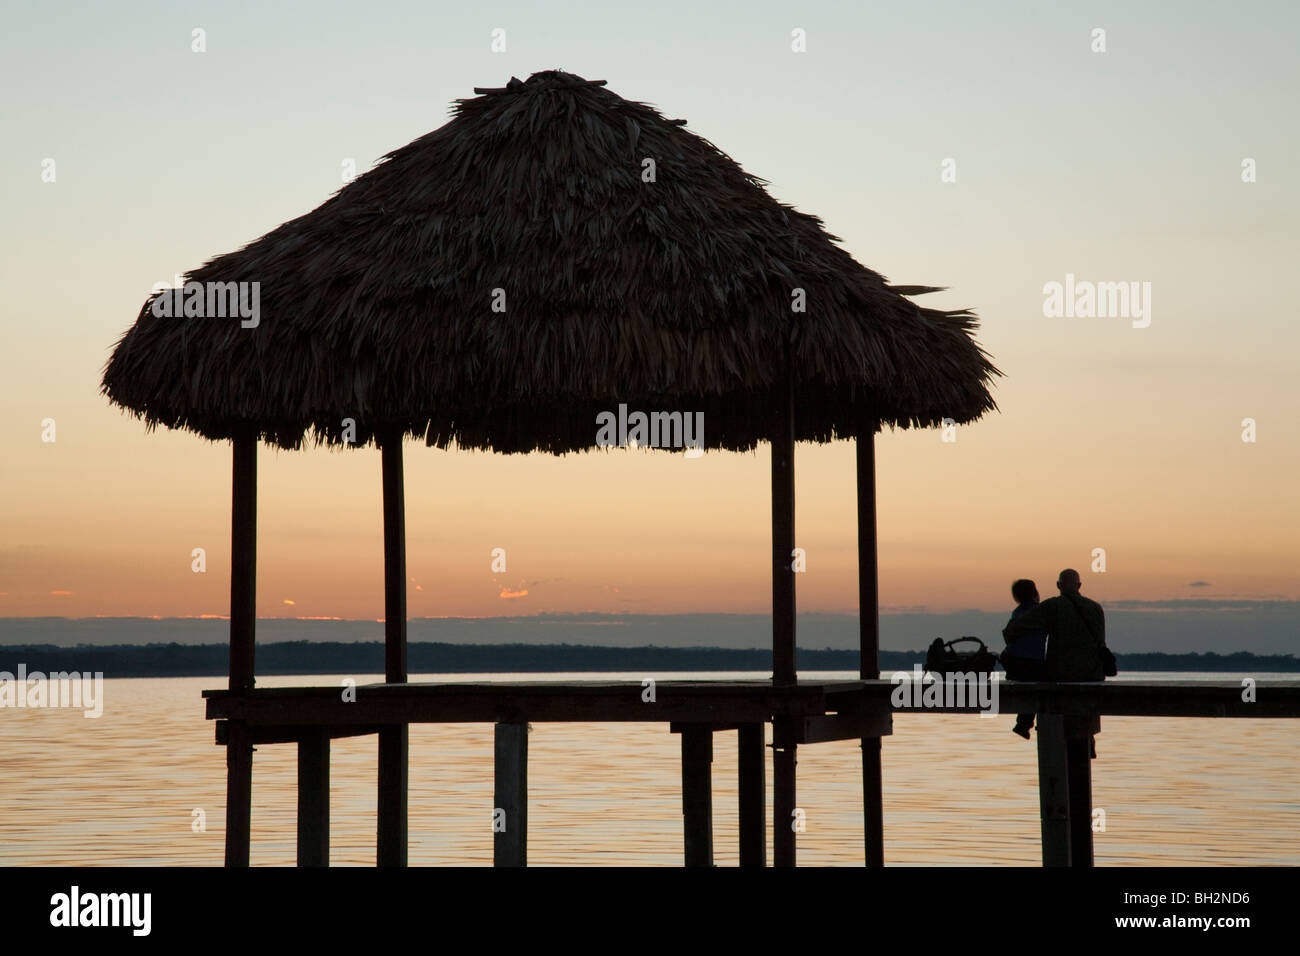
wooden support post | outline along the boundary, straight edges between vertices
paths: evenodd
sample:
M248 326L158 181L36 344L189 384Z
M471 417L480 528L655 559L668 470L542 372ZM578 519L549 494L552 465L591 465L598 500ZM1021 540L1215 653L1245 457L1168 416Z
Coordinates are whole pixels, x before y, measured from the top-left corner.
M882 742L880 737L861 738L862 764L863 811L865 866L870 867L884 867L883 836L883 795Z
M785 387L778 396L774 411L771 444L773 650L774 683L792 684L797 681L795 654L795 573L792 566L795 537L794 434L794 393L787 348L787 379Z
M380 438L382 466L385 574L385 670L387 683L403 683L407 680L406 581L404 486L402 456L402 429L387 430ZM377 864L381 866L406 866L408 843L408 768L409 724L386 726L379 733Z
M1043 866L1048 867L1062 867L1071 865L1070 826L1071 814L1066 740L1063 715L1039 712L1037 719L1037 733Z
M387 867L405 867L407 863L408 837L407 820L409 724L382 726L378 734L378 796L377 865Z
M257 437L254 431L244 428L233 439L231 555L231 593L229 690L234 691L252 690L254 682L257 510Z
M327 727L313 727L303 731L298 741L298 775L297 862L300 867L324 867L329 865L330 775L329 761L330 749L330 735Z
M256 587L257 433L252 427L240 428L233 439L231 555L231 584L229 689L234 692L250 691L254 685ZM228 777L225 843L226 866L249 866L251 834L251 784L253 748L244 722L231 721L227 746Z
M860 679L874 680L879 678L879 613L877 528L874 435L877 425L874 415L867 415L856 442L857 511L858 533L860 644ZM861 738L863 786L864 855L866 867L884 866L883 833L883 778L881 758L881 738Z
M1070 822L1070 866L1091 868L1094 864L1092 818L1090 735L1079 735L1069 732L1074 729L1067 726L1066 748ZM1082 718L1085 729L1089 718Z
M794 461L795 439L794 388L790 345L785 352L786 380L776 399L771 436L773 614L773 683L789 685L797 682L795 576L792 565L795 542L795 506ZM796 786L795 779L796 756L795 731L792 717L780 716L773 719L774 777L774 862L776 866L794 866L796 862L794 820Z
M402 452L402 430L386 432L381 440L384 541L385 643L385 673L387 683L404 683L407 679L407 595L403 457Z
M248 867L250 862L251 822L251 791L253 747L250 740L246 723L242 721L229 721L227 728L227 793L225 847L225 865L229 867Z
M773 808L774 865L780 867L792 867L796 865L796 762L796 749L794 718L778 716L773 722L774 776Z
M856 438L856 469L858 540L860 640L860 677L864 680L879 679L879 615L877 523L874 443L875 418L868 418L863 427L869 433Z
M495 767L493 828L494 832L494 867L521 867L527 865L527 774L529 725L525 723L496 723L495 728Z
M713 866L711 767L713 752L713 732L711 726L704 724L686 725L681 732L685 861L687 867L704 867Z
M741 867L766 867L766 764L765 723L744 723L738 729L739 863Z

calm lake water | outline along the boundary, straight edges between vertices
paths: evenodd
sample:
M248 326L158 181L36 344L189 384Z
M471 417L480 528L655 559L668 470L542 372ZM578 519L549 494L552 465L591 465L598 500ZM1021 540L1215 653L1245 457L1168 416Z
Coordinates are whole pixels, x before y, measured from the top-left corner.
M0 710L0 865L220 865L223 854L225 766L199 692L225 683L212 678L105 680L103 717L86 720L78 710ZM1106 830L1094 838L1097 865L1300 864L1300 720L1105 718L1094 765L1094 806L1105 810ZM1036 746L1010 733L1013 716L900 715L884 745L886 859L889 864L1040 864ZM681 865L680 739L663 724L641 724L536 724L530 737L529 864ZM492 725L412 725L410 733L410 861L412 865L491 865ZM860 865L862 861L860 749L848 740L799 748L798 802L807 815L798 850L800 865ZM332 865L375 864L376 741L370 737L335 740L332 746ZM252 861L256 865L292 865L295 857L296 746L260 746L255 756ZM715 859L720 866L737 864L736 734L715 735L714 788ZM424 680L642 680L643 674L459 675ZM263 677L258 686L340 685L343 677ZM766 678L771 674L666 674L663 679ZM1237 679L1242 675L1131 675L1120 678ZM206 832L194 831L195 809L206 812ZM809 674L800 676L852 678L855 674Z

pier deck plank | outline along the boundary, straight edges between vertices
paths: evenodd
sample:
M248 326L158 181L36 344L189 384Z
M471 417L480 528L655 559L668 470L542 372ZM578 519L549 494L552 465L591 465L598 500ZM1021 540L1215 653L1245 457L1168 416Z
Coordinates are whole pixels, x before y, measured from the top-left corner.
M798 717L826 714L826 688L851 689L851 684L813 683L777 688L767 681L708 682L659 681L654 702L644 701L641 682L563 682L416 683L357 685L355 701L343 702L341 687L268 688L241 693L206 691L208 719L242 719L251 724L377 724L443 722L688 722L695 723L764 722L776 714Z

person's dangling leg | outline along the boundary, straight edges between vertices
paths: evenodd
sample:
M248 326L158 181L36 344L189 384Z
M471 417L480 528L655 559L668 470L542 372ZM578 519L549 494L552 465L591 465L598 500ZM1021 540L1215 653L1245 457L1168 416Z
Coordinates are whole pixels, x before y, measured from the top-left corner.
M1033 665L1038 662L1007 655L1002 662L1009 679L1016 680L1029 680L1036 679ZM1030 739L1030 732L1034 723L1034 713L1018 714L1012 731L1026 740Z

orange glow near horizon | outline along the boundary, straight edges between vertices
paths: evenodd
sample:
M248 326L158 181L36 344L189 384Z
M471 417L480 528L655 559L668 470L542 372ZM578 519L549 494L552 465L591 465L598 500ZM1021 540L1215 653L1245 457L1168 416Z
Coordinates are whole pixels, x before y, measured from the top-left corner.
M555 458L443 452L412 445L407 460L408 566L421 585L407 584L410 617L473 617L583 611L655 613L719 612L766 613L770 608L768 464L765 447L751 454L709 453L696 461L663 452L626 451ZM1234 498L1228 478L1248 474L1251 454L1277 461L1281 451L1233 444L1230 430L1212 482L1178 483L1179 461L1131 460L1120 477L1086 471L1072 482L1049 470L1038 478L1023 466L1004 474L999 464L1020 438L1005 418L994 416L945 445L935 431L885 433L877 438L881 609L1006 609L1013 578L1032 576L1045 596L1063 565L1083 571L1086 592L1104 600L1246 596L1295 598L1294 527L1270 509L1286 482L1256 478L1251 498ZM10 514L16 537L41 534L25 563L10 562L0 616L134 616L224 619L228 616L229 449L183 435L113 435L134 457L128 460L105 435L99 483L112 485L113 509L84 508L75 521L46 525L42 515ZM259 459L259 614L266 617L382 620L382 537L377 454L373 451L280 453L264 448ZM798 543L807 553L807 570L797 581L799 610L853 613L858 605L853 445L843 442L797 447ZM76 500L75 472L33 470L32 483L61 485ZM493 548L505 548L510 585L502 585L491 567ZM1106 573L1089 573L1093 547L1106 549ZM206 549L207 572L191 571L192 549ZM1055 507L1048 487L1083 505ZM52 573L68 586L53 591L40 580ZM1206 497L1222 494L1222 508L1206 507ZM156 474L172 474L172 482L150 483Z

